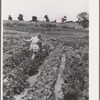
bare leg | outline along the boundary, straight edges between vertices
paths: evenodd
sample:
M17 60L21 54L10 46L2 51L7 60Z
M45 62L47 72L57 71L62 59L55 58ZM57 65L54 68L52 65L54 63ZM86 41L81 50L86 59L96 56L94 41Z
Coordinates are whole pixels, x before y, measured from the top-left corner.
M32 59L32 61L35 57L35 54L33 52Z
M34 48L31 48L34 46L30 45L29 51L30 51Z

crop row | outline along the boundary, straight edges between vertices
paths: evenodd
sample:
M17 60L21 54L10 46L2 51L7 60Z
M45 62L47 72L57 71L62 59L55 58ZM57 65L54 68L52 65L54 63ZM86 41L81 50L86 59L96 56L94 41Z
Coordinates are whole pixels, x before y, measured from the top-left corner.
M64 100L89 100L88 90L89 88L89 79L88 64L89 63L88 60L88 48L81 48L78 50L76 50L71 47L69 49L67 46L66 51L66 62L65 69L63 73L63 78L65 85L64 84L62 88L64 95Z
M11 57L10 57L4 61L3 72L4 76L3 74L4 78L3 76L3 88L4 100L12 100L14 99L13 96L16 95L20 94L23 90L29 86L29 83L25 80L31 75L32 75L36 74L38 70L38 66L42 64L44 60L47 55L47 53L46 52L48 51L45 51L40 54L40 56L37 56L36 59L32 60L31 59L31 52L28 51L28 48L24 48L24 49L15 54Z
M61 55L63 51L63 50L62 48L58 48L52 52L49 56L48 59L46 59L42 65L41 67L40 65L41 70L40 74L37 78L37 80L35 84L31 87L27 89L27 93L23 98L23 100L55 100L54 89L56 80L57 80L59 66L61 62Z

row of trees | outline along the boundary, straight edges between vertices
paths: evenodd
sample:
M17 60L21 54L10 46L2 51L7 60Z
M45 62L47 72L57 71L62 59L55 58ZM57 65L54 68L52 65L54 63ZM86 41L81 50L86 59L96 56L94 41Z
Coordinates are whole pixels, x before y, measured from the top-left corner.
M81 12L83 13L79 13L76 18L79 19L76 21L80 24L85 28L89 26L89 14L86 12ZM20 21L21 21L25 20L23 18L23 14L18 14L20 15L16 18ZM32 20L30 21L38 22L38 20L37 16L32 16ZM66 22L67 21L67 17L65 16L62 17L64 18L61 18L62 23ZM46 21L46 22L50 22L48 15L45 15L44 17ZM10 16L9 14L8 20L12 20L11 14ZM56 22L56 20L52 21L55 22Z
M16 18L20 21L21 21L25 20L23 19L23 15L22 14L18 14L20 15ZM31 21L37 22L38 20L37 16L32 16L32 20ZM50 21L48 15L45 15L44 17L47 23L48 22ZM65 15L62 19L62 22L66 22L67 18ZM8 20L13 20L13 19L10 14L8 17ZM56 20L53 21L56 22Z

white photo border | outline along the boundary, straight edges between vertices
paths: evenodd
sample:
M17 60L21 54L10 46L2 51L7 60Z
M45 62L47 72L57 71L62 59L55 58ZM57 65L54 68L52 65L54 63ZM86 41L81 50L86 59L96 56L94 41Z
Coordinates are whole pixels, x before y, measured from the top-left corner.
M90 27L89 30L89 100L99 100L99 0L89 0L89 16L90 14L89 19L90 20L89 27ZM3 76L2 74L3 70L2 72L3 60L3 13L2 15L3 11L3 0L1 0L1 100L3 100L2 97L3 88L2 81L3 83L2 76Z
M89 0L89 16L90 14L89 21L90 19L89 28L89 100L99 100L99 0Z

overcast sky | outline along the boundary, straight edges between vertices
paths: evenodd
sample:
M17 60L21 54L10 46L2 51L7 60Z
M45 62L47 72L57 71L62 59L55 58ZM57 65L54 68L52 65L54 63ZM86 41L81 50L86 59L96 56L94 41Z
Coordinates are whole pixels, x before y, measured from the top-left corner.
M39 20L44 20L44 15L48 15L50 20L58 19L56 20L58 20L65 15L65 17L66 15L68 20L73 20L73 21L77 20L76 17L78 13L83 12L89 12L89 0L2 0L3 2L3 20L8 19L8 15L11 15L12 16L14 20L16 20L18 16L18 14L23 14L24 16L24 20L31 20L32 18L32 16L37 16Z

